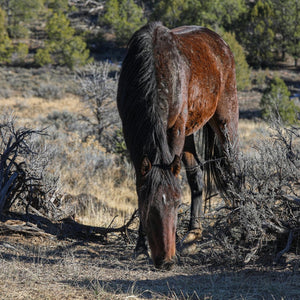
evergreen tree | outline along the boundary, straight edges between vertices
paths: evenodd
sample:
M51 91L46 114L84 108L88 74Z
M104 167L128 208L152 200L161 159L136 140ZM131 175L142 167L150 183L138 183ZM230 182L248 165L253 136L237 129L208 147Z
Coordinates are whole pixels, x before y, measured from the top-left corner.
M170 28L173 28L184 24L182 23L183 19L183 14L187 14L188 6L188 1L182 0L166 0L164 1L156 1L155 5L154 6L154 10L151 17L152 20L162 21L164 25Z
M0 8L0 63L6 63L11 61L12 49L13 51L12 43L8 35L5 24L5 20L6 20L5 16L5 12Z
M160 20L167 26L171 27L171 28L182 25L197 25L209 27L215 29L222 27L229 31L234 23L246 9L244 0L217 0L213 1L207 0L167 0L165 1L156 1L151 19Z
M220 27L222 27L227 31L235 32L235 27L237 22L242 14L243 14L247 11L247 7L245 3L245 0L217 0L212 2L212 14L215 15L215 24Z
M62 13L62 12L66 13L68 11L69 7L68 0L46 0L45 3L46 7L51 10L52 10L53 13Z
M23 38L29 36L29 28L31 23L35 20L37 20L40 14L44 9L44 0L0 0L0 5L6 12L8 20L8 32L11 38Z
M277 43L281 51L282 55L282 60L286 59L285 58L285 53L287 52L293 56L295 61L295 66L297 66L297 61L300 56L300 4L298 0L273 0L275 14L274 23L275 28L276 32L276 37Z
M105 10L105 14L101 20L102 21L113 29L115 33L117 43L122 45L126 44L134 32L147 22L143 15L143 11L141 7L135 4L133 0L110 0L106 2Z
M60 14L54 13L52 17L49 20L46 26L46 31L48 38L45 43L45 47L37 51L35 58L35 60L38 65L50 64L55 64L66 65L70 68L73 68L77 66L82 65L87 63L89 59L89 51L86 47L86 44L80 36L75 36L75 30L70 26L70 22L64 14Z
M229 45L234 55L236 70L236 75L237 89L239 90L243 90L249 88L251 83L250 82L250 70L248 64L246 60L246 56L243 48L237 41L234 33L226 32L222 34L221 34L224 39Z
M275 43L274 20L274 15L275 17L273 6L271 0L258 0L252 8L251 7L246 15L242 15L240 19L240 29L238 33L239 40L246 49L248 54L247 56L248 62L252 65L257 66L267 65L273 62L275 57L274 54Z
M262 109L262 114L265 119L269 119L273 117L281 117L282 121L289 124L294 124L297 120L297 114L300 110L295 104L289 97L290 93L286 85L282 79L276 76L270 83L270 84L264 92L261 100L260 105Z

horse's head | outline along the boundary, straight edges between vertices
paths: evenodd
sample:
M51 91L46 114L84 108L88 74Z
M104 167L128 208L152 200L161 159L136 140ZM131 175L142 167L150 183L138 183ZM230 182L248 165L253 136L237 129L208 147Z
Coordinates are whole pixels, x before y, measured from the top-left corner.
M152 166L147 156L142 160L140 171L140 183L138 187L139 204L141 221L146 234L147 235L153 261L155 266L159 268L169 269L174 263L176 259L176 237L177 215L178 207L180 203L180 192L179 185L176 178L180 170L180 158L175 156L174 161L168 166Z

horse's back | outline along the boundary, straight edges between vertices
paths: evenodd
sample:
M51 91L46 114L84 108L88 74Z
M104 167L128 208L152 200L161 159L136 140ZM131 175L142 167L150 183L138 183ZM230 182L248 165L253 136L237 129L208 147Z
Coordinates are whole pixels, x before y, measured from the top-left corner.
M210 71L204 69L208 64L216 66L218 71L222 71L224 72L229 71L235 72L234 60L233 55L227 43L216 33L207 28L198 26L183 26L171 30L172 33L177 42L177 46L182 54L187 58L190 63L192 67L198 66L201 67L201 71Z
M226 101L226 107L237 107L236 87L235 82L235 65L233 55L227 43L216 33L206 28L198 26L181 26L170 31L176 43L178 50L188 63L189 69L188 96L188 107L189 115L186 126L186 134L188 135L196 131L209 121L215 113L218 108L223 107Z

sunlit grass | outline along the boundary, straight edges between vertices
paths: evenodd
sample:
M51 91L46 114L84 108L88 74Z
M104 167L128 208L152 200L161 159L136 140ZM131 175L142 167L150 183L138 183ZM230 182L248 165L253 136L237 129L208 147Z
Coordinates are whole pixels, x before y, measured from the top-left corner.
M58 172L60 179L60 189L62 195L70 195L75 197L83 193L90 195L90 199L83 210L76 217L82 223L95 226L107 226L116 215L113 225L118 226L124 224L124 220L132 214L137 207L137 199L134 172L130 164L126 165L118 164L118 156L107 152L105 148L92 136L83 141L79 132L67 131L63 128L55 126L55 121L53 116L55 112L66 112L76 120L82 115L90 117L90 112L77 96L71 96L58 100L48 100L36 97L30 98L19 98L1 99L1 109L10 109L17 118L18 123L25 126L36 127L45 127L44 120L47 119L47 130L49 134L49 144L56 149L57 154L53 165L53 171ZM243 151L247 151L253 145L252 141L268 127L265 123L246 120L240 120L239 125L240 142ZM190 194L187 186L183 186L182 193L182 200L185 204L190 202Z
M129 253L124 263L120 258L124 259L124 253L110 254L111 258L106 258L101 244L83 245L76 253L75 246L64 241L58 246L56 241L46 249L39 248L42 241L37 238L37 244L33 250L24 249L14 245L16 250L5 259L1 259L8 250L0 242L0 281L0 298L7 299L71 299L93 299L144 299L150 297L154 299L237 299L243 300L262 299L296 299L299 289L299 277L297 273L279 272L274 273L256 270L232 271L213 271L204 269L199 264L199 270L179 266L172 272L155 272L152 266L142 263L144 269L131 262ZM80 223L96 226L122 226L137 207L137 200L133 168L129 165L120 164L118 156L107 152L105 148L91 136L83 142L79 132L70 131L50 125L48 143L56 149L56 156L51 163L53 171L60 174L60 191L63 196L68 195L72 198L84 193L88 195L84 208L75 217ZM1 108L11 108L18 119L19 123L29 126L43 127L45 118L56 111L66 111L76 119L80 114L90 114L77 97L71 97L61 100L46 100L38 98L16 99L1 99ZM242 151L248 151L254 145L253 141L269 127L265 123L246 120L240 120L239 124L240 140L242 144ZM188 187L184 186L182 190L182 202L189 203L190 194ZM108 259L113 260L113 271Z

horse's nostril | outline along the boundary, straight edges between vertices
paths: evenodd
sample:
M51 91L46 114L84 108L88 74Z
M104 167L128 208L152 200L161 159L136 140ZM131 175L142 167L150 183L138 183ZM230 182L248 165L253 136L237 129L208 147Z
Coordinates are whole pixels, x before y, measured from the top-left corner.
M153 259L153 260L155 267L159 269L162 268L163 263L164 261L162 257L157 257Z

